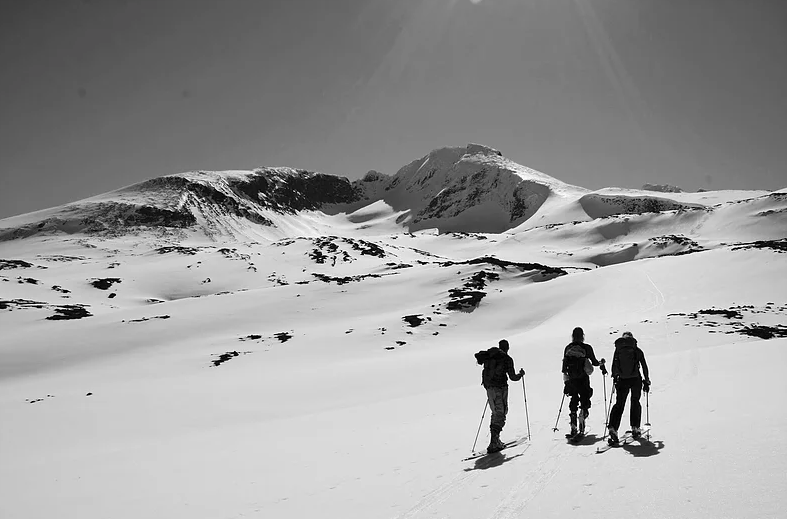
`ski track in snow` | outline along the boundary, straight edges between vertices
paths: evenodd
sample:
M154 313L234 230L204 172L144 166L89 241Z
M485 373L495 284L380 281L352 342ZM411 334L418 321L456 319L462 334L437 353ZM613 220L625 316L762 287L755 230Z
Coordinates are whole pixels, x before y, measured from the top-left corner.
M420 501L404 514L399 515L394 519L410 519L415 517L432 507L442 503L465 487L478 477L475 472L463 472L434 490L425 495Z
M574 453L574 449L567 449L562 442L555 440L545 459L529 470L527 475L511 488L511 489L488 519L496 519L519 518L530 502L544 490L558 473L569 456ZM551 453L558 449L557 455Z
M478 464L476 459L477 466L471 470L466 470L456 476L452 479L425 495L420 501L404 514L399 515L394 519L410 519L415 517L427 510L446 501L449 498L468 486L480 475L479 471L492 465L492 461ZM514 448L525 446L519 453L514 456L518 457L525 453L532 445L532 443L525 443Z

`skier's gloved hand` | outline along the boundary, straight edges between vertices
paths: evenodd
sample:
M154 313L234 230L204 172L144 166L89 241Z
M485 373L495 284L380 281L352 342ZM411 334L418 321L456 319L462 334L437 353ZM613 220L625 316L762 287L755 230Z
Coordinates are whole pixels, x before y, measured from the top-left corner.
M608 371L603 363L601 363L600 366L600 370L603 376L606 376L608 372Z
M525 370L522 368L520 368L519 373L520 376L524 376L525 374Z
M647 393L649 392L650 387L651 383L650 380L645 380L643 383L643 391Z
M571 394L568 381L567 380L564 384L564 393L566 396L570 396Z

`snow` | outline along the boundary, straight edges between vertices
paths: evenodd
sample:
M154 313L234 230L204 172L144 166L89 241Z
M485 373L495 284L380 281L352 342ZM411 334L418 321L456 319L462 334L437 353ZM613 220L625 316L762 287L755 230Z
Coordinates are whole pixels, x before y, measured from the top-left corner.
M420 232L408 233L400 220L415 213L382 199L348 212L266 213L276 225L263 229L227 214L209 221L217 230L211 239L199 233L43 234L0 242L0 325L0 518L277 517L416 518L615 517L781 517L787 505L784 491L787 447L780 437L786 426L787 338L762 339L740 333L744 326L787 326L787 257L777 246L754 247L752 241L785 239L787 200L768 192L659 193L657 197L702 208L593 217L580 209L588 190L529 176L549 185L549 195L530 220L503 233L447 232L427 220ZM630 329L646 354L653 384L647 411L652 427L651 441L595 454L604 426L605 382L596 370L589 438L581 445L568 445L562 435L569 425L566 405L553 432L562 394L560 358L574 326L582 326L598 357L612 358L614 338ZM524 366L531 441L492 458L466 462L486 402L473 352L492 346L507 337L517 369ZM505 441L528 433L522 383L511 383ZM451 292L482 273L490 273L478 307L450 311ZM498 218L492 198L461 215L457 230ZM564 269L565 274L552 278L530 268L466 262L485 256ZM444 161L460 153L462 168L505 161L492 151L471 155L451 148ZM60 305L84 304L93 316L72 320L47 320ZM651 194L612 189L591 194L635 198ZM120 279L103 291L90 283L107 278ZM477 446L489 441L487 411ZM402 318L414 315L424 319L415 328ZM730 310L729 316L700 310Z

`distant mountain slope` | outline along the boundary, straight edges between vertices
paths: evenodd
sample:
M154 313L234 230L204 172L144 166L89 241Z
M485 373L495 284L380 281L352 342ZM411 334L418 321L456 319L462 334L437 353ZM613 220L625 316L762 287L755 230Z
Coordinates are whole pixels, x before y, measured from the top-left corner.
M518 225L534 216L548 200L577 198L588 190L567 184L549 176L506 159L499 151L475 143L467 146L438 149L400 169L386 187L382 198L395 209L409 212L405 222L411 231L433 227L443 232L502 232Z
M328 204L349 204L360 199L361 195L346 178L289 168L262 168L251 171L195 172L181 173L153 179L108 193L59 207L10 218L0 221L0 241L43 233L62 232L66 233L121 234L148 229L165 230L194 229L213 237L250 238L243 232L254 228L261 236L276 237L277 220L305 211L316 210Z
M410 163L391 177L372 170L356 182L333 175L283 167L261 168L250 171L195 171L155 178L111 192L58 207L0 220L0 241L61 234L106 237L128 235L149 236L175 243L240 241L265 242L291 237L349 233L370 235L435 228L440 232L515 233L542 226L597 220L614 216L689 210L715 211L719 204L751 200L770 194L764 191L680 193L608 188L591 192L506 159L498 150L478 144L438 149Z

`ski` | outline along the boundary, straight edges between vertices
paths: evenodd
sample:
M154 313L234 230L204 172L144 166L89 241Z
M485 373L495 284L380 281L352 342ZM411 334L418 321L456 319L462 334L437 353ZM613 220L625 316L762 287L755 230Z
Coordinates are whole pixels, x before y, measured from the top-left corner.
M582 441L586 436L586 434L584 433L578 433L572 436L568 435L567 434L567 439L569 443L578 443Z
M607 451L611 449L630 444L635 441L642 439L649 433L650 429L651 428L647 427L641 430L641 435L637 438L633 437L630 430L625 432L626 433L619 437L619 443L614 445L607 443L607 444L597 448L596 453L599 454Z
M467 457L462 459L462 461L468 461L481 458L486 456L490 456L502 451L503 450L520 445L528 441L527 437L522 437L505 443L501 451L497 451L490 453L485 452L487 451L480 452L476 452L471 455Z

